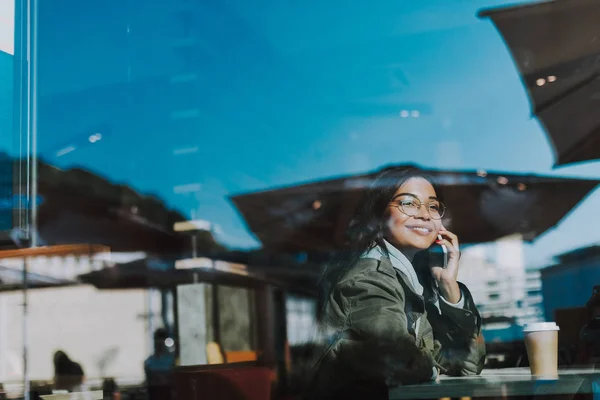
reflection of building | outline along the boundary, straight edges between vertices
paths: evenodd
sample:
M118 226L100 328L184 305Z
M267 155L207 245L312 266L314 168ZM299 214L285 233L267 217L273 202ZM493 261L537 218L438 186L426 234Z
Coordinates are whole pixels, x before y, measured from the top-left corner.
M600 245L596 245L578 249L556 256L557 264L545 268L541 271L545 313L547 320L555 320L555 311L559 309L583 307L592 295L593 286L600 285Z
M484 318L497 317L504 317L515 318L516 323L520 325L529 322L537 321L543 319L540 272L536 270L529 270L525 269L522 240L518 237L509 237L486 247L482 246L476 246L466 249L462 254L459 279L469 287Z
M161 293L154 289L100 290L88 285L29 290L30 314L30 377L36 380L46 380L52 377L51 355L57 349L63 349L83 366L86 375L92 383L103 377L114 376L122 383L140 383L143 379L142 362L152 351L152 332L164 323L172 327L174 322L174 301L171 296L161 297ZM201 287L203 298L183 296L177 307L180 318L179 344L189 347L190 342L197 348L200 340L197 334L201 331L205 341L217 340L227 356L256 350L256 331L254 290L245 287L199 283L179 286L178 294L192 287L192 296ZM22 295L20 291L0 293L0 355L0 382L19 382L22 377L21 347ZM77 276L100 269L115 262L123 263L147 257L143 252L130 253L100 253L94 256L73 256L33 257L28 260L31 274L74 282ZM0 265L16 272L21 272L22 259L0 259ZM205 308L200 314L196 308L190 310L190 303L195 308L199 299ZM195 354L187 352L181 355L183 363ZM109 267L104 270L115 271L120 267Z
M314 337L317 327L317 323L316 319L317 313L317 301L313 298L289 295L286 300L288 339L290 345L297 345L309 343Z
M99 378L103 374L121 377L132 382L138 382L143 379L142 362L148 356L151 331L150 325L158 323L160 302L152 298L152 293L145 290L135 290L114 292L100 291L91 286L80 286L33 289L29 291L29 310L30 376L34 379L50 379L53 374L51 356L55 350L62 348L82 365L88 378ZM0 382L19 382L22 377L22 292L16 291L0 293L0 378ZM35 257L29 259L29 269L32 277L37 275L58 280L74 281L77 275L101 268L108 255L111 261L144 256L141 254L98 254L97 256ZM22 271L22 259L0 259L0 265L16 272ZM88 337L94 337L96 347L91 348ZM146 317L153 316L153 320Z
M117 376L124 382L139 382L143 380L142 362L149 354L149 337L147 316L151 312L158 314L156 306L152 311L149 302L150 294L145 290L121 291L117 293L97 290L91 286L74 286L70 287L31 290L29 294L29 374L33 380L47 380L53 377L52 354L58 349L63 349L82 365L87 376L92 382L103 376ZM18 292L0 293L0 381L5 383L19 383L22 378L22 294Z

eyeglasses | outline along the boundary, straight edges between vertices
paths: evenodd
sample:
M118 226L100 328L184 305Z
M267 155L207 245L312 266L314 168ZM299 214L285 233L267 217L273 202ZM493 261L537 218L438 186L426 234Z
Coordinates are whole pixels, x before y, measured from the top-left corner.
M405 198L391 204L399 209L398 210L407 215L413 217L418 215L422 206L425 206L428 212L432 219L438 220L442 218L445 212L445 208L444 204L436 200L425 203L421 203L418 199L414 198Z

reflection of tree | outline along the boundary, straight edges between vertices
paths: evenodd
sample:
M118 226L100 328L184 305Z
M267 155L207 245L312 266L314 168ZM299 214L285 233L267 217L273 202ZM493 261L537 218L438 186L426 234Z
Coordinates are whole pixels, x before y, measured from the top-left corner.
M222 252L227 250L224 246L217 242L211 232L207 231L201 231L196 233L195 232L196 242L196 247L198 251L203 252Z
M6 153L0 152L0 230L10 229L12 224L12 205L13 201L12 197L13 191L13 161Z
M173 232L174 223L186 220L185 216L177 210L171 209L157 196L140 194L129 186L116 184L93 172L80 168L64 170L40 160L38 167L38 189L41 200L38 216L38 229L41 242L47 244L55 244L93 242L110 246L113 251L144 251L155 254L183 255L190 251L191 242L189 237ZM197 235L197 248L202 251L220 251L224 249L209 232L202 232ZM16 161L15 166L20 169L26 161ZM26 182L22 181L23 188Z
M122 208L147 219L153 224L160 226L170 231L174 223L185 220L184 216L177 211L168 209L162 200L153 195L141 195L128 186L115 184L100 176L89 171L79 168L67 170L62 170L41 161L38 172L40 192L58 190L75 195L83 195L92 197Z
M38 226L43 244L86 243L106 244L113 251L146 251L152 256L180 258L191 255L192 239L190 233L176 233L173 228L175 223L188 219L182 213L169 207L156 195L143 195L126 185L116 184L97 174L82 168L63 170L41 160L38 167L39 191L41 198ZM247 265L273 278L288 280L298 286L313 287L320 274L320 262L308 262L293 255L259 249L248 251L230 251L217 242L211 231L193 231L198 256ZM5 157L18 168L24 165Z

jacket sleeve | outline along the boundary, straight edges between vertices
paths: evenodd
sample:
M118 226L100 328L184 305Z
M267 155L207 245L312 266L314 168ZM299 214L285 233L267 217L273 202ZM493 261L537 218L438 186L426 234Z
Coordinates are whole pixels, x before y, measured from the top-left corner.
M338 354L339 360L353 366L354 370L362 371L365 377L371 375L385 380L389 386L430 381L434 376L435 364L431 353L425 349L421 349L416 345L415 338L409 334L407 327L407 317L404 310L405 296L400 286L396 284L384 273L377 271L368 271L338 285L339 297L345 299L347 320L345 333L348 338Z
M481 331L481 318L468 289L463 284L459 283L460 288L464 296L465 303L463 308L456 308L440 300L440 313L433 311L429 313L436 343L434 352L437 363L442 367L442 372L449 375L459 376L479 374L482 370L485 360L485 345Z

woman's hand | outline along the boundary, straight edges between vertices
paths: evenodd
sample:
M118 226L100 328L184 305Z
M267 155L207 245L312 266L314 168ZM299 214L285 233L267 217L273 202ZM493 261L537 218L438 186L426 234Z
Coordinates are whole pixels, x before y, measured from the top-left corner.
M437 282L442 296L449 302L455 304L459 302L461 298L461 293L457 281L460 254L458 237L453 233L447 230L442 226L439 233L442 237L442 241L438 240L435 243L446 246L448 253L448 262L446 268L436 266L432 267L432 275Z

